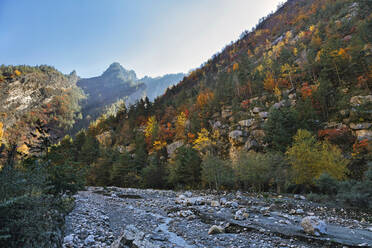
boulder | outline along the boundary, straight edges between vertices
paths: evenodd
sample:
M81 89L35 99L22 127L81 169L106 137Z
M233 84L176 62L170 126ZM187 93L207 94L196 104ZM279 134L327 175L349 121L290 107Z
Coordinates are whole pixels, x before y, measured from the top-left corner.
M369 129L372 125L372 123L350 123L350 128L354 130L356 130Z
M217 129L221 127L222 125L220 121L217 121L213 123L213 126L212 124L213 129Z
M244 146L244 149L247 151L253 150L258 148L259 146L258 142L254 139L250 139L252 138L248 139Z
M251 131L253 132L251 133L253 137L254 137L257 142L263 142L264 136L265 138L265 134L264 130L253 130L255 131Z
M321 220L314 216L307 216L302 219L301 224L302 227L305 232L306 233L312 235L319 236L323 234L327 234L327 226L325 222Z
M372 95L368 95L366 96L355 96L351 97L350 102L351 105L355 107L356 106L364 105L368 103L372 103Z
M221 204L217 201L211 201L210 203L211 207L219 207L220 205Z
M215 234L219 234L224 233L224 228L220 226L214 225L209 229L208 234L210 235Z
M238 122L240 126L244 127L248 127L252 126L255 122L255 120L253 119L248 119L246 120L242 120Z
M244 138L243 133L241 130L234 130L229 133L229 139L231 144L236 145L240 145L244 144L245 140L245 136Z
M252 111L254 114L258 114L261 110L262 109L258 107L254 107Z
M184 145L184 141L182 140L178 140L180 141L176 141L168 145L167 146L167 151L169 156L173 155L174 152L180 147Z
M372 140L372 130L358 130L357 129L356 134L358 141L364 140L365 139Z
M268 117L268 112L259 112L259 114L260 118L265 119Z

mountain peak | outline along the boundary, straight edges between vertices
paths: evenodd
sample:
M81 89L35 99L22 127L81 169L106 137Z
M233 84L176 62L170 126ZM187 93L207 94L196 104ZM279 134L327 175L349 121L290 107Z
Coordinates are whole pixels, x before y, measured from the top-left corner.
M113 62L106 70L102 75L104 77L115 77L120 78L125 81L135 81L138 79L134 70L126 70L121 64L117 62Z

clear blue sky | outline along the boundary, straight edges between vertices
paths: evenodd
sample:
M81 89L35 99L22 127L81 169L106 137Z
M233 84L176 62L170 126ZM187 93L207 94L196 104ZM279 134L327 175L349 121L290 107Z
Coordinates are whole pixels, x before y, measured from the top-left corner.
M0 0L0 64L26 64L30 65L45 64L52 65L64 73L68 73L75 69L81 77L89 77L99 75L114 61L120 62L126 69L133 69L140 75L159 76L167 73L186 72L197 67L204 62L230 42L237 39L244 30L250 30L258 21L262 17L275 10L280 1L276 0L123 0Z

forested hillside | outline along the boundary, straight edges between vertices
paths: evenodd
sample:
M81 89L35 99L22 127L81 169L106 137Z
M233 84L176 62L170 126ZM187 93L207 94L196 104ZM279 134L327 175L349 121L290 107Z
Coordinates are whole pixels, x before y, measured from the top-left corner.
M282 193L305 193L308 200L336 203L343 207L372 209L372 6L370 0L288 0L273 13L263 19L250 31L243 32L241 36L184 78L182 74L164 76L164 80L145 78L138 80L134 71L128 71L115 62L99 77L79 80L75 73L65 76L51 67L5 66L0 67L0 182L0 222L0 245L14 247L37 247L40 242L61 243L61 232L55 229L56 223L63 224L63 213L72 207L69 196L86 185L130 187L134 188L240 190L255 192L276 192L278 196L274 201L279 204ZM54 145L55 139L81 119L72 136L66 136ZM138 100L131 105L123 103L127 99ZM38 233L29 231L36 226L41 228ZM23 217L38 213L33 220ZM168 88L182 77L182 82ZM166 93L155 98L166 87ZM271 204L264 212L256 210L265 216ZM150 99L142 97L146 90ZM118 196L110 193L111 200ZM81 108L79 103L87 97ZM100 194L107 194L105 187Z
M17 144L19 148L23 152L28 152L24 142L31 143L38 138L29 133L34 130L37 120L41 120L46 123L51 130L50 134L56 138L63 137L68 129L72 127L81 116L80 107L80 102L85 96L80 88L76 86L78 78L75 72L68 75L64 75L52 67L48 66L38 66L34 67L28 66L0 66L0 120L4 135L3 139L10 144Z
M72 160L89 167L87 179L90 184L130 187L174 187L253 188L257 190L275 189L279 191L301 187L308 190L315 186L319 178L328 178L334 183L348 179L363 180L371 157L370 142L372 133L371 128L371 6L368 1L290 0L278 8L276 12L261 20L251 32L244 32L239 40L229 45L167 92L153 103L141 100L129 108L122 106L117 115L101 118L79 133L73 141L67 138L59 150L72 149L76 152Z

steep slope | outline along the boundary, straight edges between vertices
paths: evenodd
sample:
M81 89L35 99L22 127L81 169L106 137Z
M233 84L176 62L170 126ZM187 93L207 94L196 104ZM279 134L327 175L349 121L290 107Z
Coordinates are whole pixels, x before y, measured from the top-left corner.
M74 140L66 139L63 145L54 150L67 161L89 167L87 179L89 185L113 185L121 187L239 189L246 190L288 192L319 192L350 206L372 208L371 201L372 119L372 7L366 0L289 0L274 13L262 20L252 32L245 32L237 42L231 44L181 81L152 103L143 99L128 108L121 108L115 116L106 116L91 124L87 130L78 134Z
M75 122L81 115L79 102L84 98L84 94L76 85L78 78L74 71L69 75L64 75L52 67L46 66L38 66L34 67L26 66L6 66L2 65L0 68L0 121L3 125L6 140L20 144L31 139L29 132L33 129L35 122L39 119L47 123L53 135L60 136L73 126Z

